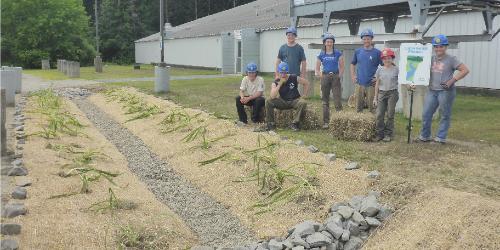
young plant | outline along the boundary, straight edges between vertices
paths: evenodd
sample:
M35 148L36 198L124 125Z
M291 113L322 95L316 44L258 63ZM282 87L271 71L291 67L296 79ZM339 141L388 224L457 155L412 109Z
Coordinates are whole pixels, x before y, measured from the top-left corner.
M109 210L109 211L113 212L115 210L120 209L129 210L137 208L137 204L119 199L117 197L112 188L108 188L108 199L92 204L87 210L95 212L105 212Z
M253 161L254 167L254 171L248 176L234 181L239 182L256 181L260 192L267 195L251 207L258 209L257 215L272 210L272 206L279 203L285 203L291 200L299 194L305 191L315 192L315 187L308 179L315 174L315 167L319 164L313 163L300 163L284 168L280 167L278 163L278 158L275 151L279 147L278 143L268 141L265 137L259 136L257 140L257 148L255 149L244 151L244 153L250 156ZM301 168L306 174L306 177L296 172L297 168Z
M68 177L76 175L80 176L81 184L80 193L90 193L90 183L93 182L98 181L101 177L106 179L110 184L116 185L112 179L120 174L97 169L96 168L87 166L88 167L80 167L74 168L65 173L63 172L59 174L62 177Z

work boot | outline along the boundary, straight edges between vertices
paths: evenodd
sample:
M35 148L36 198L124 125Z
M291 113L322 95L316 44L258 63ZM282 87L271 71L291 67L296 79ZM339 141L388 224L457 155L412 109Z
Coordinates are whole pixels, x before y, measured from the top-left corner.
M297 123L293 123L290 125L290 129L295 132L299 131L300 129Z
M393 139L389 136L385 136L383 139L384 142L389 142Z
M374 142L378 142L384 139L382 136L378 135L376 136L371 140Z
M324 129L328 129L329 128L329 124L328 123L324 123L322 127Z

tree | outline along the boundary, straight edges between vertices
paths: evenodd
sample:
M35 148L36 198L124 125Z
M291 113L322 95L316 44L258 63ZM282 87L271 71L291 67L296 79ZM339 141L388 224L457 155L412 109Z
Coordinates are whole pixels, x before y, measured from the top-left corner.
M81 0L3 0L1 8L2 21L1 25L2 33L1 39L2 43L1 47L2 51L2 63L18 65L28 68L41 67L41 59L49 59L53 62L60 58L61 59L80 61L82 65L89 64L95 54L95 50L88 35L89 20L86 14Z

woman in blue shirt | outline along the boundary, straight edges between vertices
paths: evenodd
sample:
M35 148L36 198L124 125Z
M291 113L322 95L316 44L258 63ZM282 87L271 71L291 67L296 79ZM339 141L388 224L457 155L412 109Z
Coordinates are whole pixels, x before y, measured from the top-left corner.
M323 40L324 48L317 57L315 75L321 79L322 102L323 106L323 120L324 124L322 128L327 129L329 124L330 116L330 110L329 106L330 92L333 92L334 105L337 111L342 110L341 97L341 80L344 69L344 64L342 54L340 51L334 48L335 39L333 35L329 33L325 33L323 36Z

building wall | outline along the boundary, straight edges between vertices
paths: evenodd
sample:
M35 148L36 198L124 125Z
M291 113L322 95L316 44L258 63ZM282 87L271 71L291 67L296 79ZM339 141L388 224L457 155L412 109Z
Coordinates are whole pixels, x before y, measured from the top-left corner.
M160 62L160 53L161 49L159 43L159 41L152 41L148 42L136 42L135 45L135 63L149 64L155 62Z
M183 39L165 39L165 62L169 64L192 66L212 68L221 68L221 51L220 36L212 36L210 37L187 38ZM160 62L160 46L159 41L152 41L148 42L135 42L135 59L136 63L146 63L148 64L153 62L157 63Z

